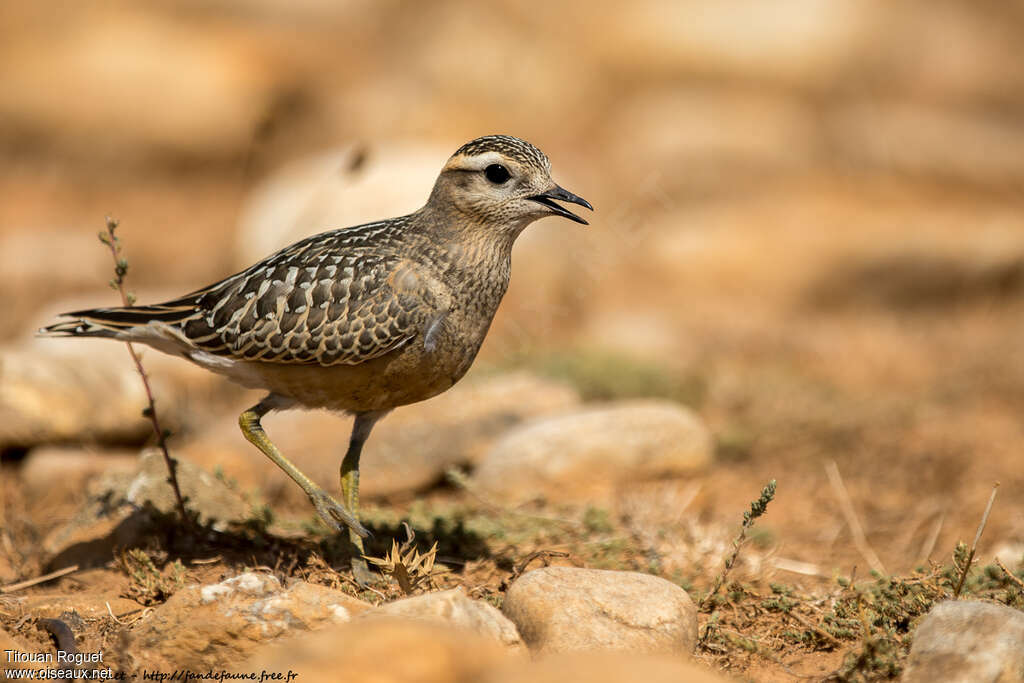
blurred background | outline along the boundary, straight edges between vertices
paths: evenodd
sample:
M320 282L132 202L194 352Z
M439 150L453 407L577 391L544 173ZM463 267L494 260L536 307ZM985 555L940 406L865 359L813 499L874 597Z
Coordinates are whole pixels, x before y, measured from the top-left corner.
M548 4L305 0L106 0L6 3L0 21L0 342L0 441L7 527L38 540L71 516L87 485L149 439L136 379L121 345L32 339L33 330L62 311L113 302L110 255L95 238L107 214L120 218L130 286L145 303L212 283L305 234L409 212L422 205L443 162L463 141L503 132L528 139L549 154L555 179L596 206L589 228L551 219L533 225L515 247L512 285L467 386L498 407L470 449L459 426L468 408L442 399L395 412L392 433L370 441L367 454L410 452L432 434L434 454L477 449L511 420L565 408L561 386L585 403L654 397L689 407L710 430L711 457L679 483L647 482L627 509L633 519L705 525L730 530L766 480L777 478L779 493L766 519L766 548L818 577L861 564L825 466L834 461L881 561L892 571L948 555L957 540L971 538L993 481L1003 484L987 532L987 555L1024 556L1024 315L1024 3L938 0L653 0ZM258 397L151 352L145 355L182 457L226 472L276 507L309 517L300 494L238 436L233 417ZM267 428L287 452L309 447L305 462L331 487L348 426L333 416L271 416ZM435 469L397 492L368 470L363 484L382 506L424 495L443 477ZM0 563L0 580L25 576L40 561L21 546ZM719 546L673 551L715 566L731 530ZM516 391L486 383L513 374ZM448 460L473 475L473 456ZM395 472L426 465L397 462Z

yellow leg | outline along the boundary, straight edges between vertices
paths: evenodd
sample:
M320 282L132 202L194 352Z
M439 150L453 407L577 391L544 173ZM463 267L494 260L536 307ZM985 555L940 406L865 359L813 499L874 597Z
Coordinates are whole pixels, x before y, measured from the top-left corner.
M239 418L239 424L244 436L277 465L304 490L319 515L331 529L341 532L347 528L351 538L358 539L361 548L362 538L370 534L360 523L354 511L347 509L314 483L292 463L282 455L278 448L270 441L259 421L270 409L266 400L242 413Z
M358 519L359 501L359 462L362 448L374 424L385 413L362 413L356 415L348 449L341 465L340 480L343 500L347 509ZM376 577L369 569L364 558L365 551L362 537L350 527L349 534L352 556L351 561L354 578L362 585L372 582Z

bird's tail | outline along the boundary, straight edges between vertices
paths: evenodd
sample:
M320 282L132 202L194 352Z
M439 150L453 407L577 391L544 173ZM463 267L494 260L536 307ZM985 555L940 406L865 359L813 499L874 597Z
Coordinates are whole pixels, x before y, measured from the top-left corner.
M171 301L171 303L146 306L91 309L60 314L71 319L39 329L36 335L46 337L95 337L131 340L133 328L144 327L152 323L162 323L170 325L182 322L196 313L194 306Z

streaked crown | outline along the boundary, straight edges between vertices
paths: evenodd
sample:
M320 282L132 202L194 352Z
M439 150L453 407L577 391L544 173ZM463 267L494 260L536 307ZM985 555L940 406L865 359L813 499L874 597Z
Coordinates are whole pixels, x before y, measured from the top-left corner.
M453 154L453 158L460 156L478 156L493 153L515 160L526 166L533 166L546 172L550 171L551 164L547 156L539 149L527 141L507 135L488 135L473 140L463 145Z

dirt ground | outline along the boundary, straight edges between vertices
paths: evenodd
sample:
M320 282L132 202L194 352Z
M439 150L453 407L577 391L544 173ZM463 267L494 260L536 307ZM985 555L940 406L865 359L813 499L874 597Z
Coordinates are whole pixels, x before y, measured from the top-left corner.
M504 2L484 11L441 2L433 15L392 6L331 11L314 2L291 12L269 2L244 10L227 1L203 8L193 3L105 3L61 18L43 3L20 9L0 50L25 68L0 99L0 252L3 343L15 347L29 339L39 314L65 299L111 302L109 262L95 236L107 213L119 217L134 290L187 292L239 268L239 216L262 182L288 161L353 140L373 151L396 138L455 146L477 134L501 130L529 138L547 151L563 183L597 208L590 227L534 224L513 257L513 284L477 363L481 373L519 368L569 381L590 401L658 395L687 403L707 422L715 438L715 464L687 479L631 483L611 499L572 505L553 500L514 509L482 499L458 479L415 495L367 501L374 553L384 555L409 521L422 552L438 542L437 560L451 570L432 579L500 605L505 587L524 570L549 563L652 572L679 584L700 602L720 578L746 511L772 479L777 491L751 529L723 586L702 603L698 660L749 681L882 680L899 676L917 619L960 581L958 543L972 544L994 484L999 490L963 591L1024 609L1024 590L995 561L1024 576L1024 164L1022 35L994 3L865 3L853 18L811 13L807 22L743 26L744 5L690 28L658 28L656 1L631 19L603 5L579 21L569 8L554 9L547 25ZM174 518L156 518L144 559L113 554L104 565L17 590L19 598L134 601L135 609L87 619L83 649L115 643L121 630L184 582L209 582L251 567L341 588L375 603L401 596L397 584L368 593L349 580L342 552L294 499L270 500L275 522L227 531L186 530ZM54 569L40 541L75 515L86 498L82 485L55 480L46 496L28 495L20 477L32 448L9 448L0 458L0 585L31 579ZM0 594L0 627L47 647L50 634L6 609ZM751 32L795 30L797 48L754 39L750 55L731 48ZM145 38L172 42L191 31L191 47L169 54L177 77L152 54ZM158 85L162 78L197 100L195 113L154 113L175 106ZM497 63L523 45L529 35L532 57L505 70ZM61 37L60 48L42 56L33 45L42 36ZM97 450L141 447L143 443L98 443ZM453 43L483 56L466 64ZM199 60L192 78L180 75L188 59ZM223 410L210 417L230 424L236 417ZM171 451L190 438L185 424Z

